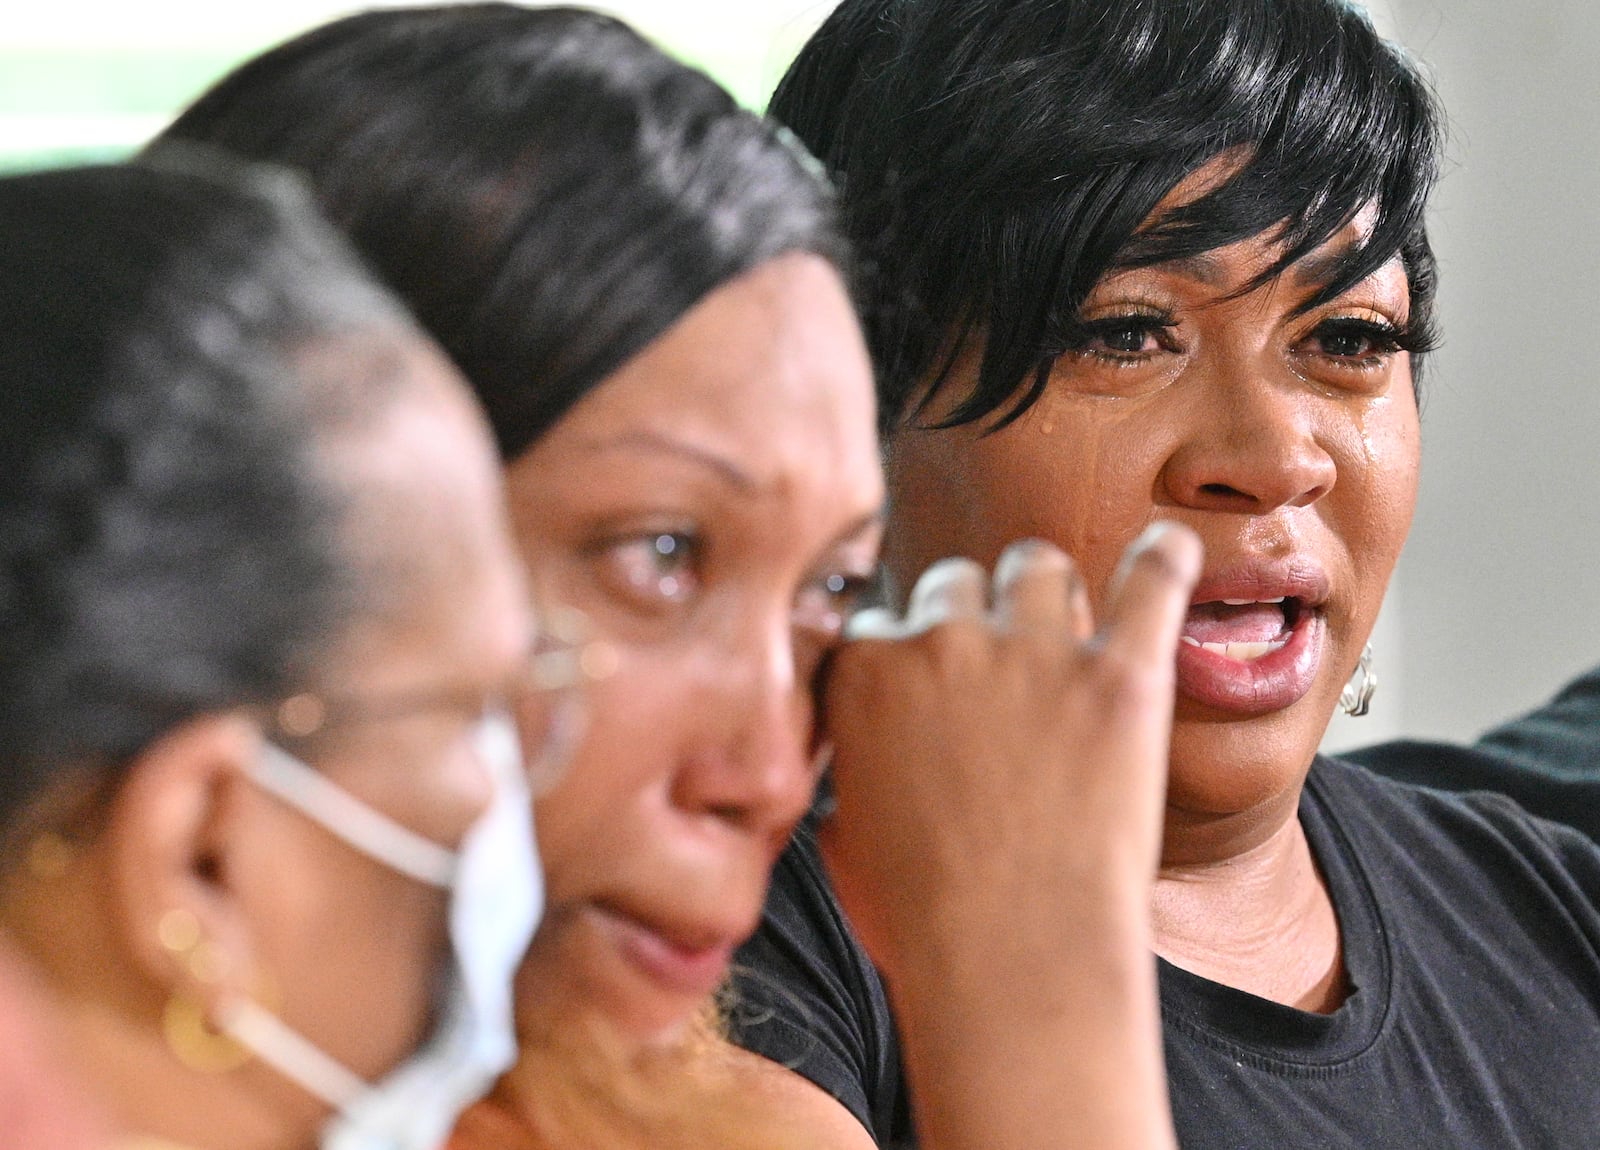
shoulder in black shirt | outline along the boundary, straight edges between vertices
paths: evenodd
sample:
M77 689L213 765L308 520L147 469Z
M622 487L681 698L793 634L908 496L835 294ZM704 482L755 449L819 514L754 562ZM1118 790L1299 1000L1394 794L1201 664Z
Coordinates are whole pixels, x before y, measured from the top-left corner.
M1516 805L1491 795L1447 797L1389 783L1331 760L1314 769L1301 814L1338 910L1354 994L1333 1016L1311 1016L1160 964L1175 1114L1185 1146L1568 1146L1600 1142L1600 975L1596 972L1594 919L1600 884L1596 850L1579 836L1529 817ZM910 1144L912 1132L886 992L831 895L809 821L776 871L763 928L740 955L736 1036L744 1046L788 1065L839 1099L882 1145ZM1600 836L1600 672L1598 668L1534 714L1491 732L1474 747L1408 742L1371 748L1353 755L1375 771L1447 788L1490 788L1513 793L1532 808Z

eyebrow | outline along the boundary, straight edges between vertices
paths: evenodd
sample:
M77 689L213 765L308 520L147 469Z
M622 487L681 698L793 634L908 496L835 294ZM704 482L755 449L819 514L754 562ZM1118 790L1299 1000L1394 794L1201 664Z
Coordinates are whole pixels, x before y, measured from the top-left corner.
M591 453L603 453L616 450L638 450L650 453L671 455L694 463L717 474L731 486L743 492L754 492L760 485L750 473L729 459L696 445L653 431L632 431L610 439L589 441L583 445Z
M1340 245L1336 247L1310 252L1289 269L1295 273L1297 279L1316 285L1330 283L1340 270L1340 264L1349 259L1355 250L1354 245Z
M1351 257L1354 245L1340 244L1333 247L1324 247L1307 254L1284 270L1283 274L1303 283L1315 286L1331 283L1341 270L1341 264ZM1174 258L1151 266L1157 269L1189 278L1209 287L1221 287L1227 275L1222 262L1208 251Z
M583 443L582 448L592 453L634 449L659 454L667 454L688 460L716 473L731 486L744 493L756 492L762 486L751 474L733 462L711 451L655 431L633 431L606 440L590 440ZM883 527L887 520L887 503L883 502L860 516L838 532L829 545L837 546L848 542L875 526Z

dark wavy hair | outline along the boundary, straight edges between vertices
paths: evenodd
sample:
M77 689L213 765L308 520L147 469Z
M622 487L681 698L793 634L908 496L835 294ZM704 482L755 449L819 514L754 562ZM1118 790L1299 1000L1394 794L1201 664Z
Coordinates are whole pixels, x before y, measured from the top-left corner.
M815 163L781 131L745 110L707 76L672 60L617 20L575 8L532 9L493 3L370 12L326 25L249 61L197 100L164 134L295 167L307 175L328 215L453 357L485 405L504 457L519 455L589 390L662 333L713 288L785 251L806 251L842 263L830 192Z
M1014 420L1042 394L1054 357L1085 342L1081 303L1106 273L1202 253L1282 226L1283 254L1258 282L1265 282L1326 241L1366 207L1376 208L1371 236L1334 267L1306 309L1327 301L1400 254L1411 285L1411 349L1429 348L1436 269L1424 226L1424 207L1436 180L1443 129L1437 104L1415 63L1377 34L1363 11L1341 0L844 0L805 46L777 89L769 110L815 152L838 181L847 235L856 246L864 320L878 373L884 431L897 426L920 387L943 385L954 353L970 335L986 341L977 381L943 424ZM1141 229L1157 205L1185 176L1229 151L1243 163L1221 186Z
M332 231L315 219L308 196L275 177L199 169L191 158L155 163L74 169L0 179L0 526L0 827L6 826L68 769L115 770L171 726L200 713L279 700L307 677L353 600L338 542L345 501L314 460L321 418L295 357L314 342L407 323L399 309L361 276Z

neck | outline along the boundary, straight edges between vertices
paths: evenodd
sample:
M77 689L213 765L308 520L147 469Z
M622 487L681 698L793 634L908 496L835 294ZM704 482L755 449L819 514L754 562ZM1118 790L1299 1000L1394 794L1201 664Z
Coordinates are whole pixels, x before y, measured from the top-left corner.
M1290 816L1264 835L1234 851L1210 857L1192 850L1179 855L1180 862L1163 861L1152 898L1157 953L1174 965L1202 977L1291 1007L1325 1013L1336 1009L1348 994L1337 919L1327 889L1313 858L1298 818Z

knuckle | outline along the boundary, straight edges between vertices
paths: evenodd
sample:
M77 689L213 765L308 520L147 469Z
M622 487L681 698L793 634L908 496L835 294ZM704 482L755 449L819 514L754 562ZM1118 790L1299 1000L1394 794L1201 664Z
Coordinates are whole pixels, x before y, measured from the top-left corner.
M1160 677L1148 661L1120 650L1109 650L1098 656L1095 679L1097 692L1103 705L1117 713L1144 708L1158 701L1162 693Z

